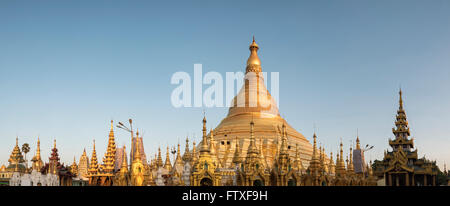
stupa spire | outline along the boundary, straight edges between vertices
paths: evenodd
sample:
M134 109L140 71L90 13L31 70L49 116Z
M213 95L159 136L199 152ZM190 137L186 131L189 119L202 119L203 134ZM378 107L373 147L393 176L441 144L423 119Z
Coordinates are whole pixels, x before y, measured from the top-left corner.
M40 144L40 140L38 136L37 146L36 155L36 157L39 161L41 158Z
M164 166L165 169L167 169L167 171L171 171L172 167L170 160L169 150L169 146L167 146L166 151L166 158Z
M203 155L209 154L210 150L209 146L208 148L207 138L206 129L206 125L207 121L206 120L206 116L204 116L203 121L203 128L202 130L203 134L202 139L202 144L200 150L200 154Z
M235 142L236 140L235 152L233 158L233 162L234 164L238 164L243 162L241 155L241 152L239 142L237 136L236 138Z
M113 173L115 165L116 147L114 134L113 125L113 120L111 120L111 126L110 130L109 135L107 150L104 161L105 171L105 172L109 173Z
M196 149L196 145L195 138L193 142L192 156L191 160L192 166L197 160Z
M163 166L163 163L161 153L161 149L159 146L158 150L158 154L156 162L156 164L158 168Z
M123 173L128 173L128 164L126 158L126 147L124 144L123 148L122 157L122 162L120 172Z
M93 149L90 163L89 170L88 170L90 174L91 175L95 175L98 171L99 166L98 163L96 151L95 146L95 140L93 140Z

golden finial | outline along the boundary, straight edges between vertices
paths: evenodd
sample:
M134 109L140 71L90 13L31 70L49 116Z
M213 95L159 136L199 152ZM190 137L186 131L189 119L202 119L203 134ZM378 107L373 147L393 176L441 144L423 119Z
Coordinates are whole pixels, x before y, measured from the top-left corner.
M54 148L56 148L56 139L54 139Z
M16 146L18 146L18 136L16 136Z
M251 46L250 44L249 49L251 52L250 57L249 57L247 62L247 66L254 65L260 66L261 64L260 60L257 54L259 47L256 43L253 35L253 40ZM260 70L260 69L256 71L259 72ZM249 71L247 67L247 72Z
M399 106L401 110L403 107L402 92L401 88L400 86L399 95Z
M357 142L356 149L359 150L360 150L360 143L358 129L357 130L357 135L356 144Z
M113 130L113 120L111 120L111 130Z

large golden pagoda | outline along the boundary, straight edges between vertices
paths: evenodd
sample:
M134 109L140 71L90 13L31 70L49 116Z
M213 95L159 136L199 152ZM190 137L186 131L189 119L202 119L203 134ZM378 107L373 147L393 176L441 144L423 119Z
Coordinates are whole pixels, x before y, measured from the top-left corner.
M235 148L231 142L236 139L240 142L241 148L243 149L242 154L247 154L247 149L250 143L250 131L249 122L254 121L254 136L259 137L255 143L258 148L262 148L262 154L266 159L268 165L273 165L276 154L281 144L282 131L281 127L285 123L287 134L288 153L292 156L296 156L296 144L300 149L299 153L305 167L308 167L312 152L312 147L308 140L300 133L290 126L280 115L275 101L270 94L264 84L264 79L260 72L262 72L260 60L257 53L259 48L253 37L253 41L249 48L250 52L246 67L246 78L245 83L237 95L233 100L228 114L214 130L214 136L217 147L217 153L221 164L225 167L230 167L233 163L233 157L235 152ZM256 81L249 81L249 76L256 74Z

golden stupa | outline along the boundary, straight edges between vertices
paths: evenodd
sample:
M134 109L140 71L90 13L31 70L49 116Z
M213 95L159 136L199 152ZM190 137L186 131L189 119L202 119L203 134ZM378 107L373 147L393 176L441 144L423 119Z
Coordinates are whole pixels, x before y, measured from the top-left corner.
M286 126L288 138L288 148L290 156L294 156L297 144L300 151L300 156L305 167L308 167L311 157L313 148L309 141L300 133L290 126L280 115L275 101L270 94L265 86L261 68L261 62L257 53L259 48L253 37L253 41L249 48L251 53L246 66L246 79L242 88L232 102L227 116L221 122L213 131L214 141L216 146L216 150L220 163L223 167L232 168L232 161L235 151L237 140L242 150L241 153L244 159L250 142L250 123L253 119L254 125L254 133L256 140L257 147L262 151L261 157L265 159L265 162L270 168L273 164L274 160L281 144L282 130L283 122ZM248 75L257 76L252 80L248 80ZM211 133L207 135L211 138Z

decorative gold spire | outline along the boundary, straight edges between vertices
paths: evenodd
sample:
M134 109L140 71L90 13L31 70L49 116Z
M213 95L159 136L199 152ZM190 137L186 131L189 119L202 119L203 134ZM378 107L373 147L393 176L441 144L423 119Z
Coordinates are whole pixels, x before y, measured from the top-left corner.
M138 149L140 146L140 142L138 141L136 141L136 147L135 156L133 161L137 161L141 160L141 158L140 149Z
M169 150L169 146L167 146L166 153L166 158L164 166L165 170L166 168L168 172L169 171L173 168L172 167L170 160Z
M349 156L349 161L348 170L351 174L352 173L354 172L353 157L352 151L353 151L352 147L350 147Z
M111 120L111 128L109 134L109 138L108 142L107 151L105 155L104 162L104 171L107 173L111 173L111 175L114 171L115 165L116 147L114 134L113 125L113 120Z
M317 159L317 137L315 132L314 131L313 138L313 153L312 155L313 159Z
M285 122L284 124L283 122L282 129L282 140L280 150L280 155L284 155L288 154L287 136L287 135Z
M333 158L333 152L330 152L330 156L329 167L329 173L331 174L335 174L335 166Z
M247 153L250 154L258 154L258 150L256 146L254 134L254 124L253 119L250 123L250 128L251 126L250 133L250 142L249 147Z
M177 151L177 155L175 160L174 165L183 165L183 163L181 155L180 143L178 143Z
M140 149L136 149L134 158L132 162L131 171L131 181L133 186L142 186L144 183L144 179L143 175L144 171L144 166L141 158ZM140 141L136 141L136 148L139 148Z
M345 164L343 154L343 144L341 139L340 146L340 152L338 156L337 155L336 166L336 174L340 176L345 175L345 169L346 171Z
M189 140L187 136L186 141L186 145L184 153L182 157L182 160L186 162L187 162L191 161L192 157L191 153L190 155L189 146Z
M361 149L360 146L359 134L359 130L357 128L357 132L356 145L356 149L359 150Z
M24 169L25 169L23 165L20 163L24 163L25 161L19 147L18 141L18 137L16 137L16 144L10 156L9 161L8 159L9 164L8 168L10 168L15 167L17 171Z
M315 132L314 131L313 138L313 149L312 160L311 158L309 169L312 174L317 174L319 172L320 168L320 158L317 153L317 137Z
M196 147L196 143L194 139L193 144L192 157L191 161L191 165L196 162L198 158L197 159Z
M210 150L208 146L207 140L206 129L206 116L204 116L203 121L203 127L202 131L203 133L202 140L202 144L200 150L200 155L209 155Z
M121 166L120 173L128 173L128 166L126 158L126 148L124 144L123 148L122 157L122 162Z
M161 149L159 146L158 151L158 155L156 164L158 168L163 166L163 162L161 154Z
M74 159L72 165L71 164L70 169L71 173L75 176L78 176L78 166L76 162L76 158L74 155Z
M40 171L40 170L43 166L43 162L41 158L40 144L40 140L38 136L37 146L36 153L36 154L32 159L31 161L33 162L32 166L32 170Z
M236 136L236 143L235 152L233 158L233 163L237 165L238 165L243 162L241 152L238 138Z
M221 165L218 157L216 156L218 155L216 151L216 149L214 137L214 132L211 128L210 133L210 155L214 163L215 162L219 164L217 166L221 167Z
M399 95L399 108L397 111L396 119L395 124L396 128L393 128L392 130L397 139L408 139L406 138L410 136L410 131L408 125L408 123L405 110L403 108L402 92L400 88ZM411 144L413 143L411 142L407 142Z
M297 142L296 147L295 162L297 169L301 172L302 172L304 168L303 167L302 160L301 162L300 152L299 145Z
M38 136L37 146L36 154L36 158L38 159L41 159L40 148L40 140Z

